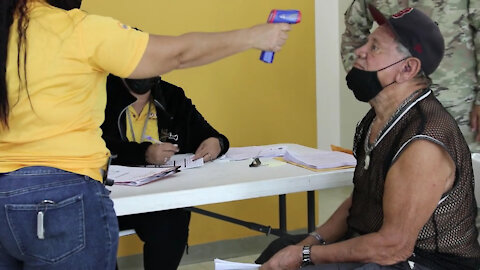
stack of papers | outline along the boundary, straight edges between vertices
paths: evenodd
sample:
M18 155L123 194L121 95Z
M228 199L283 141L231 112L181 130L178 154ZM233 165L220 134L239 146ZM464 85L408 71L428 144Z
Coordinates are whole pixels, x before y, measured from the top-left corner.
M299 153L291 151L287 151L283 157L285 160L305 166L316 169L321 169L334 168L348 166L356 166L356 160L353 155L347 154L342 152L328 151L316 150L309 152L303 153Z
M108 170L108 178L113 180L115 185L140 186L163 178L177 172L179 167L166 167L160 168L138 167L132 167L115 165L111 165Z
M244 147L232 147L226 154L226 158L230 160L237 160L252 159L266 157L283 157L283 160L291 163L313 169L330 169L342 167L351 167L356 165L356 160L353 155L342 152L334 151L328 151L303 147L292 147L293 149L288 148L286 145L275 144L275 145L256 146Z
M254 270L259 269L261 265L257 264L243 263L233 262L217 259L214 260L215 266L215 270Z

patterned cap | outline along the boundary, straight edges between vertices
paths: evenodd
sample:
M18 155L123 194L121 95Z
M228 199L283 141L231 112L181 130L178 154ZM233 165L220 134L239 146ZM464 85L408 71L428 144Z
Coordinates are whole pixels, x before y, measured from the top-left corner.
M421 62L422 69L426 75L433 73L440 63L443 57L445 48L443 36L442 35L437 24L426 15L417 9L411 8L407 8L393 15L388 19L377 9L373 5L369 4L369 9L375 21L380 25L387 23L388 25L393 31L401 44L405 46L410 52L412 56L418 58Z

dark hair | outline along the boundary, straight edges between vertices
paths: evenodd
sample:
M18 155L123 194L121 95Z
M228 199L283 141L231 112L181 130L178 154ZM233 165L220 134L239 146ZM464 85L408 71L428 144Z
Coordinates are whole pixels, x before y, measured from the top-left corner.
M1 0L0 7L0 65L2 74L0 77L0 126L8 128L8 117L10 108L8 100L8 94L6 82L6 67L8 44L10 29L13 22L16 11L18 16L18 25L17 29L18 35L17 52L18 50L17 59L17 72L21 83L20 68L21 59L23 62L23 70L25 81L26 79L26 58L27 54L26 49L27 45L26 32L29 22L27 0Z

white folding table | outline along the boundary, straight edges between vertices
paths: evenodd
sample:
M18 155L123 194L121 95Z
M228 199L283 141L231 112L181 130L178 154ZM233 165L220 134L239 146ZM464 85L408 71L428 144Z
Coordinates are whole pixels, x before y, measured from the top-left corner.
M308 191L308 228L310 232L315 226L315 215L314 192L316 190L352 185L353 169L347 169L322 172L316 172L269 158L261 158L262 165L258 167L248 167L252 160L234 161L217 160L213 162L206 163L203 167L185 170L161 180L138 187L121 186L115 185L108 188L112 191L111 196L114 202L114 207L118 216L195 206L256 198L276 195L280 195L280 231L286 233L285 194ZM307 147L288 143L288 148L298 151L312 149ZM194 208L188 208L195 212L210 215L206 211ZM265 227L260 227L259 231L265 232ZM235 219L226 217L227 222ZM214 217L222 219L219 215Z

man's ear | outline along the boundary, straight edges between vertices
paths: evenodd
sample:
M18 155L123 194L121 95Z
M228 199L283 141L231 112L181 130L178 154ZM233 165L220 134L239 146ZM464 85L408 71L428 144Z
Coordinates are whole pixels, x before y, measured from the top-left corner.
M397 74L397 76L396 81L399 83L407 81L415 77L421 70L421 61L417 58L413 57L409 57L402 63L401 72Z

